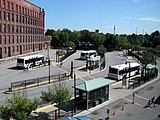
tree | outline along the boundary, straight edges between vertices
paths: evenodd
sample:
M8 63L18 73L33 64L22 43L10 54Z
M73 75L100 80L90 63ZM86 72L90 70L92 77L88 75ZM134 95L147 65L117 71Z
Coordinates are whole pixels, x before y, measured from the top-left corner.
M61 46L66 47L66 44L69 40L69 35L67 31L66 30L62 30L59 35L59 39Z
M61 104L65 104L69 102L70 98L70 96L69 92L65 86L65 83L64 85L61 81L60 83L52 84L54 85L49 87L47 92L43 92L43 91L41 92L42 96L41 97L43 101L45 101L53 103L57 103L58 105L59 117L60 115L60 110Z
M67 44L68 48L71 47L73 49L77 48L76 47L75 43L71 41L68 41Z
M156 46L160 45L160 36L155 36L153 39L152 44L153 42L154 47L158 47Z
M99 55L103 55L107 50L102 44L98 47L97 52Z
M33 110L36 110L38 104L38 100L36 99L35 99L32 101L27 98L27 94L25 92L21 93L20 92L16 92L16 94L15 92L11 98L7 98L5 101L5 104L1 106L0 107L0 117L5 120L10 120L11 118L17 120L23 120L27 118Z

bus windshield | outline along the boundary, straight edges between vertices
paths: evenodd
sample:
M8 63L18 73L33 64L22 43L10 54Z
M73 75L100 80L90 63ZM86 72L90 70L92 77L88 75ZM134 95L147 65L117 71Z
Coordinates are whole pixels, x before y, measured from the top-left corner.
M117 74L118 70L119 69L111 68L109 69L109 73Z
M24 59L17 59L17 63L24 63Z

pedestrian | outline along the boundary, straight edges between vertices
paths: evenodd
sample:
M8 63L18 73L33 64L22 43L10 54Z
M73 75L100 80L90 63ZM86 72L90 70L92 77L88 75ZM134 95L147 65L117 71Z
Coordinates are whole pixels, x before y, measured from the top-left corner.
M155 108L155 97L154 96L151 100L151 103L153 103Z
M151 100L149 100L147 104L144 108L149 107L150 107L151 103Z
M63 64L63 62L60 62L60 68Z

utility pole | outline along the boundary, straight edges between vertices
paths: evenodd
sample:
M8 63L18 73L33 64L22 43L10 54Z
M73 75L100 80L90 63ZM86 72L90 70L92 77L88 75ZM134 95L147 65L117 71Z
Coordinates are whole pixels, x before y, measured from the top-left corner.
M116 27L114 25L114 36L115 34Z
M136 34L137 36L137 31L138 27L136 27Z

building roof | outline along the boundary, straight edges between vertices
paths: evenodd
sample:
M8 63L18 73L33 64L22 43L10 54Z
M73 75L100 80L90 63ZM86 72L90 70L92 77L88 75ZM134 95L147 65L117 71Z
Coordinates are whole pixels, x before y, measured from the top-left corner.
M146 69L152 69L156 68L156 66L151 64L147 64Z
M92 55L88 58L88 61L99 61L100 60L100 56L96 56Z
M76 89L84 91L89 92L96 89L106 86L115 82L114 80L102 78L98 78L94 79L91 80L87 81L86 81L77 85L76 84Z

